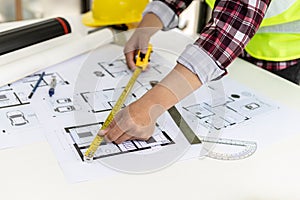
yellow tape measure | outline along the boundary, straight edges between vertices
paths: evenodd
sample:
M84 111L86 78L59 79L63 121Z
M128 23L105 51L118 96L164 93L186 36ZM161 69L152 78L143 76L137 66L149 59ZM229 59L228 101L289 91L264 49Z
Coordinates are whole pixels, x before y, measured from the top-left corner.
M148 49L145 55L139 51L137 56L136 63L137 68L135 70L132 76L121 94L119 98L112 109L101 128L101 130L102 130L106 129L113 120L115 115L121 108L125 101L133 86L141 72L146 69L152 50L152 45L150 44L149 43L148 48ZM96 135L90 146L85 153L84 158L85 161L92 161L94 155L104 138L102 136Z

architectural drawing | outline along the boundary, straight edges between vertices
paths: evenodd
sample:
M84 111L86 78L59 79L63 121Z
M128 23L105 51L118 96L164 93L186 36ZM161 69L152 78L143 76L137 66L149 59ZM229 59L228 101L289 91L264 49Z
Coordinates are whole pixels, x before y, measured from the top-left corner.
M52 78L52 76L55 76L57 80L57 84L60 85L70 84L69 83L69 82L63 79L60 74L55 72L56 73L46 73L43 78L42 82L40 83L39 87L47 86L50 85ZM22 84L23 86L27 84L28 84L33 88L35 84L38 80L41 75L42 74L35 74L28 76L19 81L13 84Z
M100 158L112 156L121 154L126 153L139 151L149 149L153 147L169 145L174 143L171 138L167 134L167 133L163 131L157 126L153 135L149 140L145 141L141 141L137 140L127 141L121 144L107 143L104 140L96 152L94 158L95 160ZM65 128L66 135L72 138L73 143L74 147L83 161L83 156L85 152L98 132L101 127L101 123L93 123L95 124L90 124L79 126L69 127Z
M118 96L116 94L116 90L118 89L111 88L110 89L106 89L99 91L93 92L89 92L81 93L81 95L84 100L90 107L93 113L108 111L110 111L113 107L115 103L117 100ZM126 105L125 103L123 107Z
M28 99L28 95L34 86L36 82L39 78L41 74L35 74L26 77L16 82L0 88L0 109L3 108L18 106L27 105L25 104L30 104L30 100ZM52 75L56 76L58 85L64 85L69 84L68 81L63 80L63 78L57 73L47 73L44 77L39 87L44 87L49 85L50 84Z
M273 105L267 103L254 96L249 96L251 97L240 95L235 94L228 97L226 101L222 104L216 106L211 103L205 102L193 105L182 107L187 111L191 113L198 118L199 123L206 127L212 127L218 130L224 128L238 124L250 119L258 115L266 113L273 110L277 108ZM232 99L232 96L237 97Z
M24 105L26 106L18 107L16 110L14 107L10 108L2 109L0 110L1 130L2 133L6 133L7 134L11 133L15 133L22 130L26 132L26 129L30 129L38 127L40 123L36 113L30 108L30 105Z
M128 79L132 75L132 71L128 70L124 59L118 59L111 61L115 57L112 52L122 56L122 47L111 44L94 51L96 55L86 62L90 68L75 63L84 63L85 57L78 57L47 69L42 82L33 99L26 99L42 72L34 74L0 89L0 148L15 146L27 140L27 143L39 140L44 132L47 139L57 157L59 164L68 178L73 182L95 179L95 173L100 178L112 170L101 165L102 161L131 157L131 153L145 155L149 152L168 151L172 148L176 154L182 141L195 155L199 156L199 149L208 144L215 148L208 148L207 157L223 160L237 160L251 156L256 151L273 142L286 137L286 134L279 134L277 128L273 126L277 121L282 122L282 116L290 112L280 108L269 99L265 99L249 89L224 77L223 80L224 90L218 92L218 87L212 84L205 90L205 85L193 94L195 98L191 100L183 100L176 106L202 143L190 145L166 112L160 120L153 135L148 141L127 141L119 145L112 143L102 143L96 153L94 159L98 160L90 165L82 162L84 153L101 127L101 121L105 120L121 93ZM139 76L124 106L138 99L146 92L151 89L150 81L159 81L172 69L168 67L175 66L158 54L154 52L148 69ZM48 94L49 86L53 75L57 78L57 84L55 94L50 98ZM211 130L219 131L223 134L215 139L207 133ZM284 130L291 122L284 123ZM273 120L265 120L264 116L267 116ZM91 88L87 80L91 80ZM81 80L83 85L78 86ZM155 159L156 154L152 154Z
M118 59L111 63L104 62L100 62L98 63L101 68L106 72L113 78L116 78L122 76L131 74L130 70L123 66L126 66L126 61L123 59Z
M0 109L3 108L5 108L17 106L29 104L29 101L25 93L21 92L16 93L11 89L12 90L8 90L0 91Z
M54 110L54 114L62 114L71 112L76 110L80 110L82 108L79 105L75 104L73 98L71 97L62 97L64 98L57 97L59 98L52 97L51 101L48 102L52 110L53 112Z
M118 99L119 96L124 88L111 88L107 89L104 89L99 91L91 92L84 92L80 94L84 101L88 104L91 109L92 112L95 113L109 111L111 110ZM151 86L149 85L143 85L138 82L137 81L135 86L136 87L134 87L124 103L123 107L127 106L130 103L136 100L142 96Z
M11 124L11 126L21 126L25 125L29 123L29 121L25 118L24 113L18 110L14 111L10 111L6 113L7 118L10 120Z
M125 59L117 59L112 62L108 63L109 62L100 62L98 63L101 68L103 71L104 72L99 71L95 71L94 74L98 76L103 77L105 72L111 76L112 78L116 78L124 76L127 76L132 74L132 71L128 69L126 63ZM147 77L155 77L165 75L168 70L169 72L169 69L161 65L154 63L150 61L149 64L149 65L146 71L147 73ZM145 77L141 76L140 80L144 78Z
M34 141L39 141L44 140L44 134L40 134L46 131L40 123L40 114L43 113L39 106L39 102L43 102L48 95L49 85L54 74L58 81L58 86L69 85L68 81L65 81L58 72L47 72L42 81L37 92L34 97L35 101L28 99L28 95L32 90L36 82L41 77L41 73L33 74L11 84L9 84L0 88L0 132L0 149L3 148L30 143ZM68 105L62 103L68 101L65 99L61 99L55 109L58 112L67 112L72 109Z

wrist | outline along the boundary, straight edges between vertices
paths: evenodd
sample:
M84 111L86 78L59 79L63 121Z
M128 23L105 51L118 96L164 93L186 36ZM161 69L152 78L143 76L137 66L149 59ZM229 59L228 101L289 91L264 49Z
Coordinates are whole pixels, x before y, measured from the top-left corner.
M154 87L142 96L137 102L145 109L150 113L152 118L157 118L163 113L194 91L202 85L201 82L196 75L186 68L180 64L177 64L173 70L160 82Z
M148 117L152 120L151 121L155 122L159 117L161 115L166 111L166 108L159 102L155 101L155 98L148 98L148 96L146 95L140 98L140 99L133 103L133 106L138 108L140 114L141 113L147 113Z
M162 29L163 27L163 23L161 21L155 14L151 13L147 13L143 18L140 23L139 22L138 28L153 27L157 28L158 29Z

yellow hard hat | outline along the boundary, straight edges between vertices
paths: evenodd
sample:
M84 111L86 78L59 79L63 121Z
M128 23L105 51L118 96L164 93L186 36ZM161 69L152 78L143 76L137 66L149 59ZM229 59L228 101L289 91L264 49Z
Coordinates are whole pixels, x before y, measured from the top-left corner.
M94 0L92 6L92 11L88 12L84 14L82 20L85 25L90 26L101 26L119 24L123 24L132 23L140 21L142 17L142 13L146 6L149 0Z

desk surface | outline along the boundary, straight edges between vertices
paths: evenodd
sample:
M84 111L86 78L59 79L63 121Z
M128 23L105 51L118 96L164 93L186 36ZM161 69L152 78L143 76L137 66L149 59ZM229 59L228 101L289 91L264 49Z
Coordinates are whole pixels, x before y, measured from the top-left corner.
M0 177L1 199L28 199L32 200L39 199L71 199L75 200L90 199L160 199L164 198L171 199L276 199L300 199L300 173L298 172L300 167L299 148L298 142L300 139L300 135L285 140L273 145L245 160L224 162L210 159L199 160L195 159L176 163L160 171L149 174L137 175L123 174L99 180L72 184L67 183L54 155L49 145L43 142L21 147L6 149L0 151L1 164L0 169ZM241 60L236 60L229 68L229 76L251 88L255 89L259 92L294 109L300 110L300 87L286 81Z

